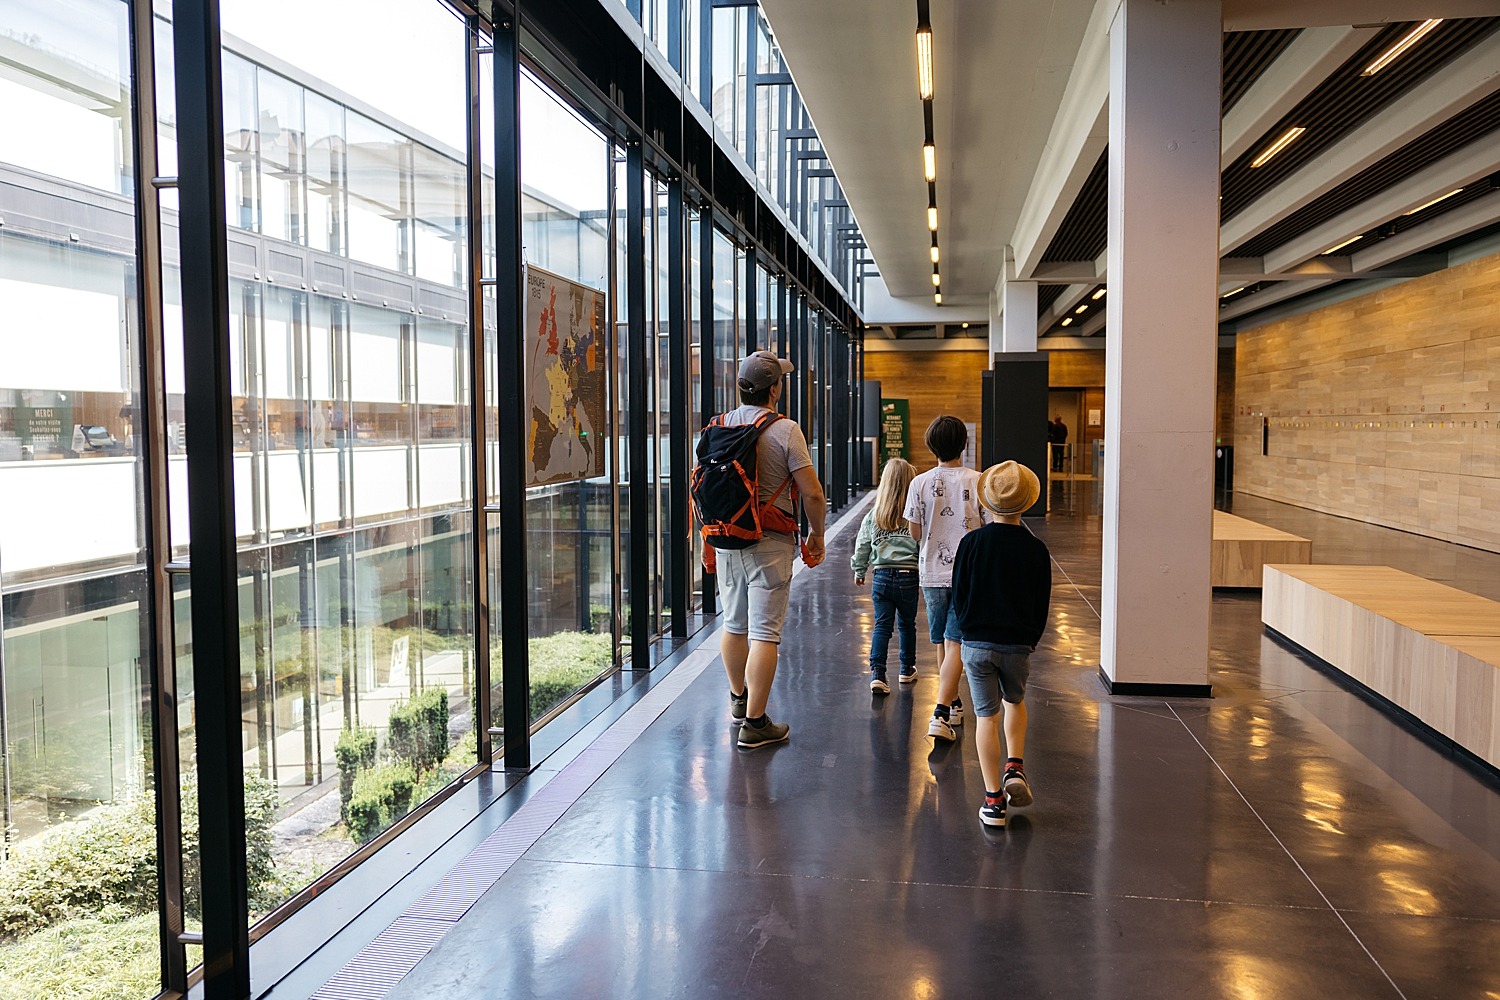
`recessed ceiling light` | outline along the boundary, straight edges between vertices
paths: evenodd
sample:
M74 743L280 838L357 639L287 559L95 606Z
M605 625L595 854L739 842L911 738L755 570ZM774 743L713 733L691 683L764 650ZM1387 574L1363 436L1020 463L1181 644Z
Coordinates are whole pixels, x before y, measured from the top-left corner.
M1463 188L1459 188L1451 191L1439 197L1425 203L1404 213L1407 216L1413 215L1423 210L1439 203L1462 192Z
M1084 303L1079 306L1074 310L1075 314L1081 314L1085 312L1088 308L1088 304Z
M1062 321L1060 325L1064 327L1071 325L1073 321L1073 317L1067 317Z
M1415 27L1395 43L1364 69L1361 76L1372 76L1414 45L1422 38L1442 23L1443 18L1430 18Z
M1331 254L1352 244L1357 242L1363 238L1363 234L1360 234L1333 246L1322 252L1325 255Z
M1220 298L1226 299L1241 292L1245 291L1245 286L1241 286L1223 294Z
M970 325L968 322L964 322L961 324L961 328L967 330Z
M1102 287L1092 294L1091 300L1096 301L1103 297L1106 293L1106 288Z
M1253 160L1250 166L1254 168L1261 167L1307 130L1299 126L1290 128Z

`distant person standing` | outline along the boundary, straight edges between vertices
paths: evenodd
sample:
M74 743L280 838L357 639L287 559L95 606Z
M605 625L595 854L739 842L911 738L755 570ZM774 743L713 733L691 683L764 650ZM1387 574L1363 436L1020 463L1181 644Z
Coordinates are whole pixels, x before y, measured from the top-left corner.
M1050 602L1051 562L1047 546L1021 523L1021 516L1040 496L1039 478L1027 468L1010 460L986 469L980 478L979 495L982 504L997 520L962 538L956 553L953 580L953 607L963 635L962 662L968 678L976 721L976 745L985 787L985 800L978 813L984 825L1004 828L1007 804L1022 808L1034 800L1022 765L1028 717L1024 697L1029 671L1029 657L1045 630ZM1005 756L1002 767L1001 722L1002 705Z
M926 431L925 443L938 461L938 466L915 477L909 487L904 514L911 534L919 543L919 580L928 615L930 640L941 649L938 701L927 734L935 739L953 742L957 737L953 727L963 722L963 706L958 692L962 669L960 650L962 636L952 606L952 586L955 552L964 536L990 519L978 503L979 472L962 466L962 458L968 439L966 425L955 416L945 414L935 418Z
M1065 447L1069 433L1068 427L1063 421L1060 414L1054 414L1053 420L1048 424L1048 439L1051 447L1052 471L1057 472L1064 472L1064 459Z
M871 692L888 695L887 658L893 627L899 633L900 681L909 684L917 678L915 625L918 599L918 547L901 512L916 469L903 459L895 458L885 463L874 506L861 523L851 561L856 585L864 585L867 571L873 571L872 602L876 614L869 655Z

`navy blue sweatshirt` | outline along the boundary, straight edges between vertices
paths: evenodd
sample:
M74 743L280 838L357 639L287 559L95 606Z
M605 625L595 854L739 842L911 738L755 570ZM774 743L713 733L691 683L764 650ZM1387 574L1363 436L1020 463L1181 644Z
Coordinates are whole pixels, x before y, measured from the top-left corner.
M1022 525L990 523L964 536L957 549L953 572L953 603L960 631L965 641L1036 647L1047 623L1051 583L1050 553L1044 543Z

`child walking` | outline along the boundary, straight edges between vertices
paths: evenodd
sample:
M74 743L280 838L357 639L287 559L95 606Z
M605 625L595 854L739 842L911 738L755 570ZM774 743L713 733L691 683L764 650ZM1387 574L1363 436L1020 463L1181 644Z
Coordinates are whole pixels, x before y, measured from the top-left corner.
M899 636L900 683L911 683L917 678L915 625L917 606L918 577L917 570L918 544L912 537L902 513L907 490L915 474L915 467L901 458L889 460L883 468L874 507L861 523L851 563L856 585L864 586L867 570L873 573L871 598L876 612L869 656L870 688L873 693L888 694L891 690L887 680L887 654L894 623Z
M1024 698L1029 672L1029 657L1045 630L1050 599L1051 565L1048 547L1021 523L1021 514L1037 501L1040 490L1038 478L1029 468L1009 460L986 469L980 478L979 501L997 519L963 538L958 545L953 572L953 606L963 638L960 655L968 678L976 724L976 747L986 790L979 816L983 825L1005 827L1007 805L1024 808L1034 800L1022 766L1028 716ZM1002 703L1005 756L1002 770L1000 716Z
M968 439L966 424L953 415L942 415L934 419L926 431L925 443L938 461L938 466L915 477L909 487L904 515L919 546L919 580L927 612L931 642L940 647L939 695L927 733L936 740L953 741L958 738L954 728L963 722L963 706L958 692L962 671L960 648L962 636L952 609L952 585L955 551L965 535L990 519L978 502L979 472L962 466L962 458Z

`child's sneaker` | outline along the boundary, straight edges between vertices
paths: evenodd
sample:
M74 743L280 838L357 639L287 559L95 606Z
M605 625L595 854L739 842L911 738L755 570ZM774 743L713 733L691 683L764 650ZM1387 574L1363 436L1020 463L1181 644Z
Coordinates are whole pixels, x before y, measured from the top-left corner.
M900 684L912 684L918 679L918 672L914 665L903 665L900 670L898 679Z
M1006 806L1003 792L1000 796L993 797L986 793L984 802L979 811L979 817L984 825L991 827L1003 828L1006 824Z
M952 726L959 726L963 724L964 720L964 709L960 698L953 700L950 706L949 721Z
M928 735L936 740L941 740L952 742L957 739L956 733L949 721L935 714L929 723Z
M1003 779L1003 791L1010 805L1018 807L1029 806L1033 801L1033 796L1031 790L1021 767L1014 765L1006 766Z
M886 674L884 670L873 672L870 682L870 689L872 693L879 694L889 694L890 688L886 678Z

